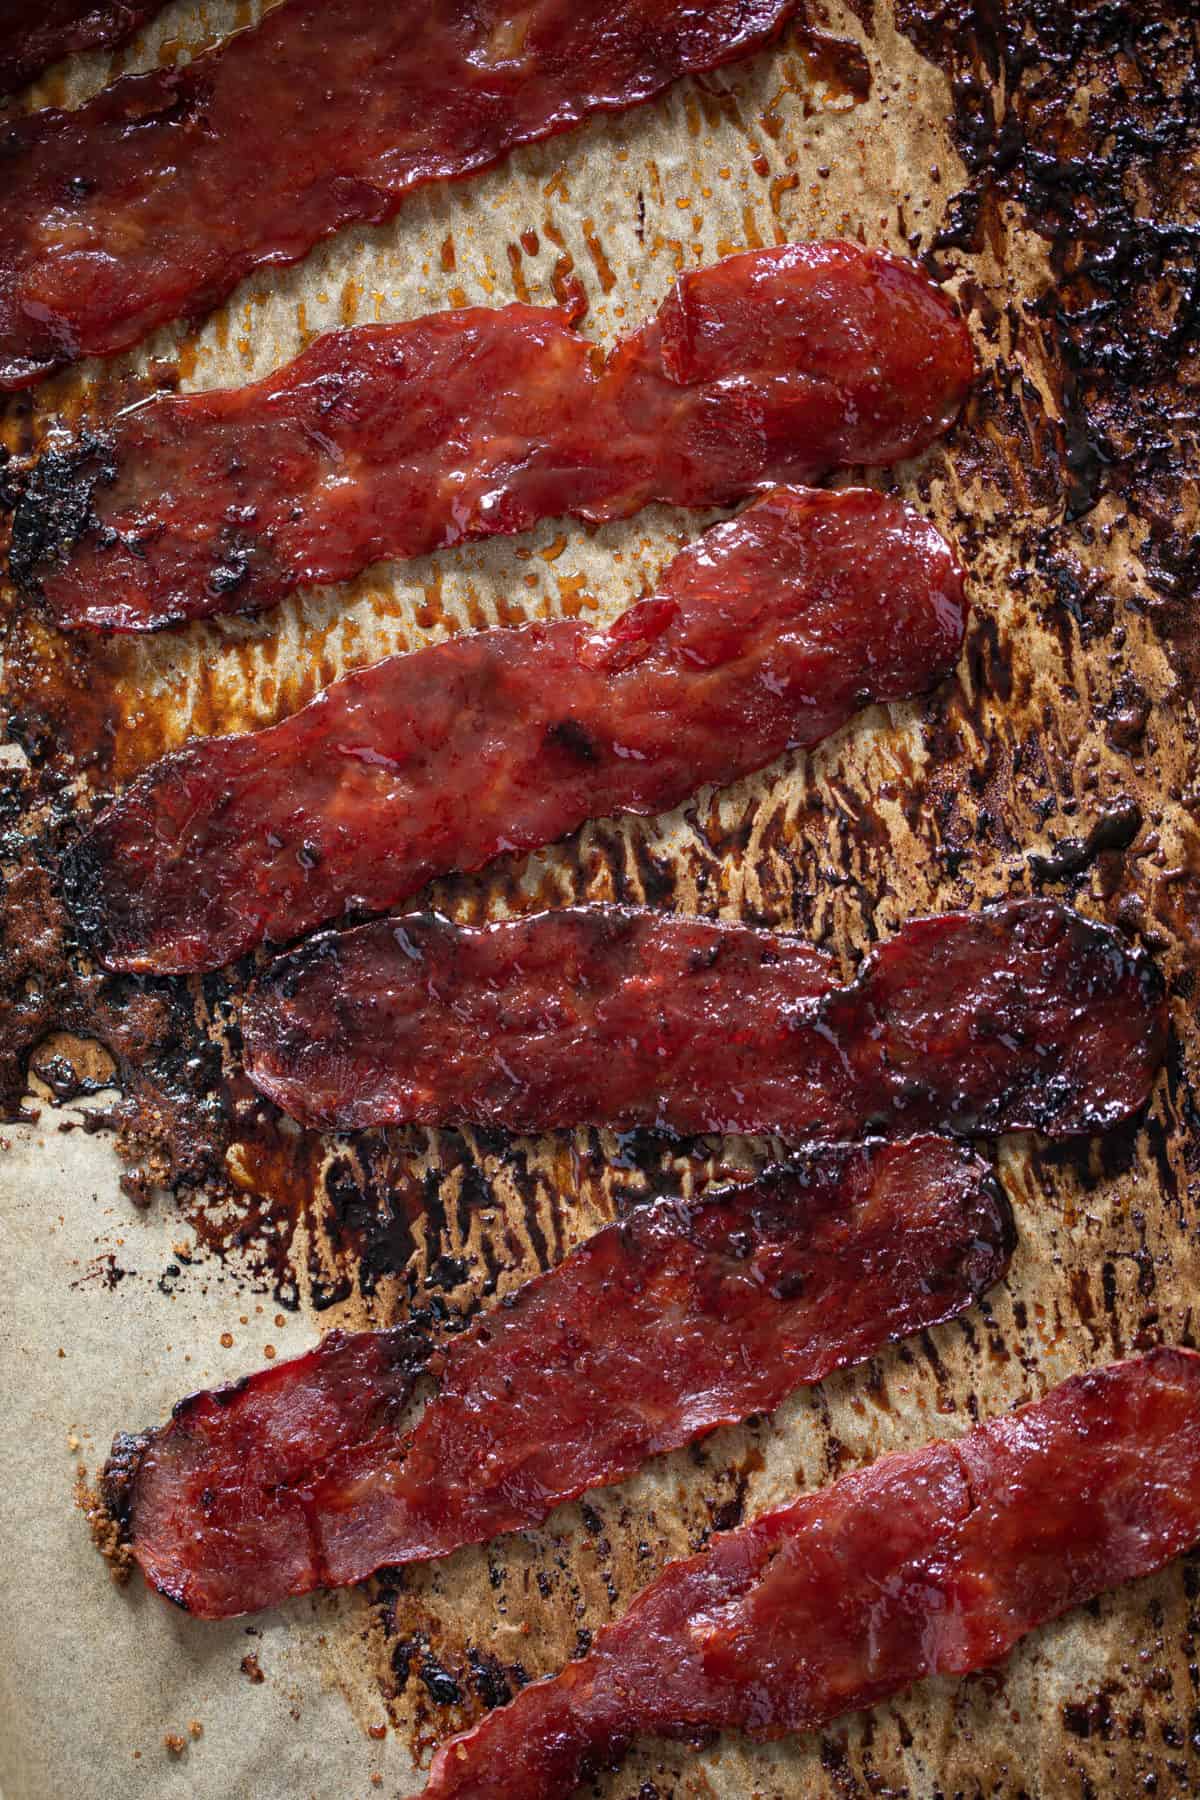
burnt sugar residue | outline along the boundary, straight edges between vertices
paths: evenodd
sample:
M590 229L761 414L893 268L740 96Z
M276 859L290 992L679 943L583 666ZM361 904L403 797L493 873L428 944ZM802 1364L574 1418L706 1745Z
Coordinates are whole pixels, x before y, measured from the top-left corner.
M658 1139L619 1150L592 1131L550 1145L497 1132L407 1131L357 1133L341 1138L297 1128L251 1087L240 1068L239 1004L245 969L191 981L107 974L91 960L57 887L57 863L74 825L63 813L35 833L17 808L0 838L0 1117L20 1119L30 1084L60 1103L115 1088L116 1096L78 1117L84 1129L111 1131L124 1168L120 1186L133 1205L171 1204L195 1240L191 1260L226 1266L243 1283L290 1309L300 1304L372 1325L412 1316L451 1332L506 1287L559 1261L571 1244L621 1209L705 1178L713 1146Z
M201 1028L193 996L182 984L106 976L88 961L57 888L56 869L62 838L71 828L60 819L33 833L17 810L0 836L0 1116L13 1117L19 1112L31 1057L53 1091L57 1084L63 1096L88 1091L87 1066L124 1090L112 1113L125 1127L139 1167L127 1177L130 1196L140 1199L151 1187L200 1181L217 1170L225 1138L216 1083L220 1067L219 1049ZM87 1057L68 1058L60 1042L55 1066L55 1039L68 1033L97 1046Z
M112 635L60 632L53 623L34 574L35 565L52 566L91 525L95 497L111 479L106 423L178 389L181 370L173 363L155 359L143 369L103 364L96 372L52 381L35 402L29 394L0 395L0 625L4 659L0 698L5 740L21 749L36 779L23 804L43 803L78 785L100 794L170 743L169 715L175 699L168 684L153 698L147 693L149 662L128 639ZM12 800L10 771L0 769L0 782Z
M966 0L897 0L897 23L951 77L956 142L971 179L952 201L938 252L978 254L1005 232L1004 208L1015 203L1024 225L1046 244L1051 279L1023 303L1024 318L1053 348L1057 393L1055 473L1066 518L1082 518L1107 494L1131 506L1150 529L1144 559L1154 587L1153 608L1190 670L1200 653L1190 600L1200 576L1200 544L1183 492L1200 437L1200 404L1191 370L1200 347L1200 231L1195 155L1200 139L1200 60L1192 0L1159 0L1153 5L1116 5L1104 0L1063 7L1054 0L1005 0L986 6Z
M809 84L821 86L830 97L843 98L857 106L870 97L872 85L871 65L861 46L853 40L817 28L801 14L790 30L789 42L799 50Z
M1036 887L1066 881L1081 875L1103 856L1128 850L1142 828L1143 816L1141 808L1134 799L1128 797L1118 800L1098 815L1084 836L1072 835L1059 840L1049 853L1032 852L1028 859Z
M20 481L10 478L0 496L12 511L8 548L9 574L18 589L29 595L41 592L36 570L44 563L66 560L85 533L96 528L97 521L93 503L97 488L112 484L118 469L110 444L104 436L87 429L69 445L45 448Z

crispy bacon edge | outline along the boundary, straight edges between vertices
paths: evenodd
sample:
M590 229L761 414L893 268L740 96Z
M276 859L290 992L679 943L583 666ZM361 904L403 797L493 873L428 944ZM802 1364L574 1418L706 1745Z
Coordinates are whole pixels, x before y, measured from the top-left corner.
M16 92L51 64L73 53L103 48L114 49L127 41L141 25L159 12L166 0L39 0L26 0L24 6L11 8L10 19L0 26L0 95Z

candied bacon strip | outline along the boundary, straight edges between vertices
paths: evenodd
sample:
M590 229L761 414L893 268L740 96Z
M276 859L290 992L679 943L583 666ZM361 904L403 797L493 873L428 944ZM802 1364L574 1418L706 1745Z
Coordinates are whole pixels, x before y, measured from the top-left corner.
M165 0L0 0L0 94L13 93L52 63L73 53L100 48L114 48L129 39L141 24L160 11Z
M600 634L574 619L478 633L389 659L335 683L293 717L258 733L195 742L153 764L93 825L68 863L66 887L110 968L181 971L217 967L268 937L282 942L351 908L382 911L449 870L475 870L500 853L541 846L616 810L656 814L680 802L704 782L724 783L762 767L790 746L815 744L869 700L897 699L925 690L954 667L966 613L961 573L934 527L892 499L862 489L833 493L782 489L677 555L656 590Z
M597 111L620 110L645 101L685 74L711 70L768 42L794 10L794 0L621 0L530 0L519 7L496 0L289 0L261 22L187 64L121 79L75 112L47 109L0 130L0 386L22 387L80 356L120 351L170 319L202 317L256 267L290 264L347 223L381 223L419 185L481 170L514 147L555 135Z
M650 1456L779 1403L794 1389L868 1356L885 1343L961 1313L1005 1273L1013 1242L1009 1207L978 1156L941 1138L835 1147L693 1202L662 1198L602 1230L553 1270L529 1283L449 1345L438 1390L411 1431L400 1418L418 1362L411 1331L332 1335L306 1357L261 1371L233 1389L192 1396L160 1431L118 1441L106 1476L108 1498L149 1581L197 1616L216 1618L265 1606L314 1587L345 1585L382 1566L433 1557L542 1520L557 1503L628 1475Z
M805 480L832 466L890 462L923 448L953 421L973 372L967 331L940 292L914 265L846 243L760 249L681 276L656 317L617 345L600 369L565 312L525 305L441 312L407 323L337 332L321 338L291 365L249 387L161 399L119 417L104 435L46 455L27 481L14 521L11 568L27 590L40 588L62 626L144 631L211 613L262 609L303 583L346 579L380 557L408 557L467 539L520 532L542 519L569 513L593 522L628 516L654 500L695 507L730 503L775 482Z
M617 1622L600 1630L589 1653L552 1679L537 1682L437 1751L424 1800L566 1800L586 1769L611 1764L642 1734L688 1737L711 1729L739 1729L761 1739L812 1729L847 1711L874 1705L930 1674L962 1675L996 1664L1029 1631L1117 1585L1157 1570L1200 1538L1200 1355L1164 1347L1145 1356L1074 1377L1040 1400L949 1441L881 1458L874 1465L734 1531L717 1535L699 1556L669 1565Z
M341 1129L400 1122L487 1122L522 1132L595 1125L777 1134L790 1141L924 1130L966 1133L1035 1129L1056 1137L1108 1128L1144 1104L1165 1049L1165 1001L1155 966L1111 931L1046 898L911 921L868 956L853 984L797 991L810 979L809 947L771 932L608 907L569 908L477 926L460 926L435 914L393 918L313 940L268 969L248 995L242 1022L247 1074L258 1088L303 1123Z

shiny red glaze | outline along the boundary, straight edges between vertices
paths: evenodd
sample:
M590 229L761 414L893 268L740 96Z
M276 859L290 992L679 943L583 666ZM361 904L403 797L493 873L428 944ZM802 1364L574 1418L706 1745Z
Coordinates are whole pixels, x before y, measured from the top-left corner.
M739 1729L763 1738L812 1729L849 1710L873 1705L931 1674L961 1675L996 1664L1030 1630L1118 1584L1156 1570L1200 1539L1200 1357L1191 1351L1166 1349L1070 1379L1042 1400L948 1442L882 1458L871 1467L713 1541L706 1553L669 1566L618 1622L600 1631L589 1654L551 1680L535 1684L437 1752L425 1800L566 1800L586 1767L610 1764L640 1734L689 1736L706 1729Z
M912 921L868 957L854 983L837 988L799 941L767 931L613 908L571 908L473 927L419 914L318 938L268 969L247 998L242 1021L247 1072L257 1087L306 1124L342 1129L410 1121L432 1124L486 1122L522 1132L595 1125L777 1134L788 1140L852 1138L869 1130L979 1132L1037 1129L1055 1137L1101 1130L1126 1117L1146 1100L1165 1047L1165 1003L1157 971L1113 932L1052 901L1035 899Z
M12 92L33 79L47 65L77 51L115 47L128 39L141 24L159 11L165 0L0 0L0 94Z
M14 521L13 569L25 586L39 585L61 625L141 631L208 614L264 608L303 583L346 579L380 557L408 557L467 539L519 532L548 517L571 514L594 522L627 516L655 500L696 507L731 503L775 482L804 480L832 466L890 462L923 448L954 419L973 371L969 336L941 293L913 264L836 242L759 250L681 276L656 318L617 345L603 364L561 311L524 305L444 312L406 323L326 335L288 367L247 388L161 398L118 419L97 444L50 454L28 485ZM64 513L76 520L63 542Z
M411 1431L399 1416L411 1378L412 1338L402 1332L332 1336L308 1356L258 1372L240 1387L184 1401L169 1425L140 1439L117 1440L108 1493L149 1581L196 1615L213 1618L263 1607L310 1588L350 1584L382 1566L428 1558L543 1520L555 1504L630 1473L649 1457L780 1402L796 1388L870 1355L884 1343L960 1313L1005 1272L1013 1242L1008 1206L975 1154L942 1138L887 1145L836 1146L694 1203L664 1198L609 1226L451 1343L438 1390Z
M566 908L496 925L464 928L436 915L409 915L319 939L272 966L250 991L241 1018L249 1079L286 1111L309 1124L347 1130L384 1122L489 1120L518 1130L600 1123L718 1130L787 1117L795 1023L813 1003L836 991L838 969L831 958L800 939L726 923L613 907Z
M485 168L515 146L555 135L596 111L620 110L650 98L683 74L712 69L768 41L794 9L794 0L605 0L394 0L290 0L258 24L186 65L123 78L77 111L46 110L0 129L0 384L18 388L79 357L121 350L168 320L202 317L254 268L293 263L342 225L387 220L416 186Z
M954 667L966 613L961 576L950 550L932 526L893 500L868 491L776 490L735 520L714 528L673 560L658 589L601 634L574 620L469 635L385 661L331 685L298 715L259 733L196 742L156 763L97 820L69 865L68 886L82 922L93 928L108 967L142 970L213 969L266 938L283 941L351 909L383 911L449 870L475 870L498 854L550 844L592 818L623 810L653 815L682 801L704 782L724 783L764 766L790 746L814 744L868 702L922 692Z

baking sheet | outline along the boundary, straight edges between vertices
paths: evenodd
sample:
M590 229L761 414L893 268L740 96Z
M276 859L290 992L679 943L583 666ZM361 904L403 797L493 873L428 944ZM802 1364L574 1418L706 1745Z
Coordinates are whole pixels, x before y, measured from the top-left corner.
M957 682L928 704L872 709L828 744L657 822L599 822L566 846L436 890L439 903L466 918L583 898L625 898L801 929L853 960L910 914L1043 885L1149 936L1174 983L1177 1041L1146 1124L1103 1145L1054 1152L1006 1139L1000 1161L1022 1237L1009 1279L984 1307L789 1402L773 1419L722 1432L524 1533L359 1593L302 1601L251 1621L199 1626L132 1583L116 1589L75 1500L78 1465L94 1480L114 1431L157 1421L181 1393L303 1349L333 1324L381 1324L432 1298L463 1312L550 1263L636 1190L694 1186L722 1160L761 1157L765 1145L712 1142L684 1151L589 1131L546 1141L407 1131L332 1142L227 1122L205 1185L155 1190L181 1168L178 1117L135 1110L120 1143L80 1122L106 1095L57 1107L35 1075L36 1120L7 1128L0 1172L4 1482L0 1509L0 1785L7 1800L358 1797L418 1792L433 1744L521 1680L556 1668L671 1558L725 1526L888 1450L958 1431L1080 1368L1161 1338L1190 1342L1197 1275L1194 982L1196 869L1194 687L1154 603L1162 468L1068 522L1064 365L1047 322L1054 247L1016 203L992 195L978 246L938 249L937 266L967 307L990 381L948 444L882 478L937 518L967 556L975 614ZM949 123L958 95L882 6L827 6L772 51L513 158L474 181L413 196L390 226L344 232L294 270L255 276L196 334L164 331L126 359L58 378L4 422L13 443L137 392L146 377L214 387L261 375L329 326L517 297L549 302L572 279L590 301L583 329L603 343L653 310L679 269L752 244L831 234L928 253L970 178ZM1002 1671L957 1684L931 1682L891 1705L782 1746L650 1744L594 1790L612 1800L706 1797L1186 1794L1197 1783L1195 1637L1200 1565L1194 1557L1033 1636ZM78 776L78 789L110 787L188 735L269 723L346 669L460 629L586 608L601 620L625 607L705 520L661 509L594 533L551 523L525 538L370 570L347 589L305 595L258 620L211 623L88 652L66 651L18 613L8 636L7 695L16 733L54 772L107 712L112 751ZM120 57L82 57L35 90L41 102L74 103L116 70L178 56L252 17L249 6L172 7ZM1057 859L1054 849L1136 803L1143 817L1131 847ZM222 1043L237 994L186 988L197 1029ZM1186 539L1188 493L1171 523Z

